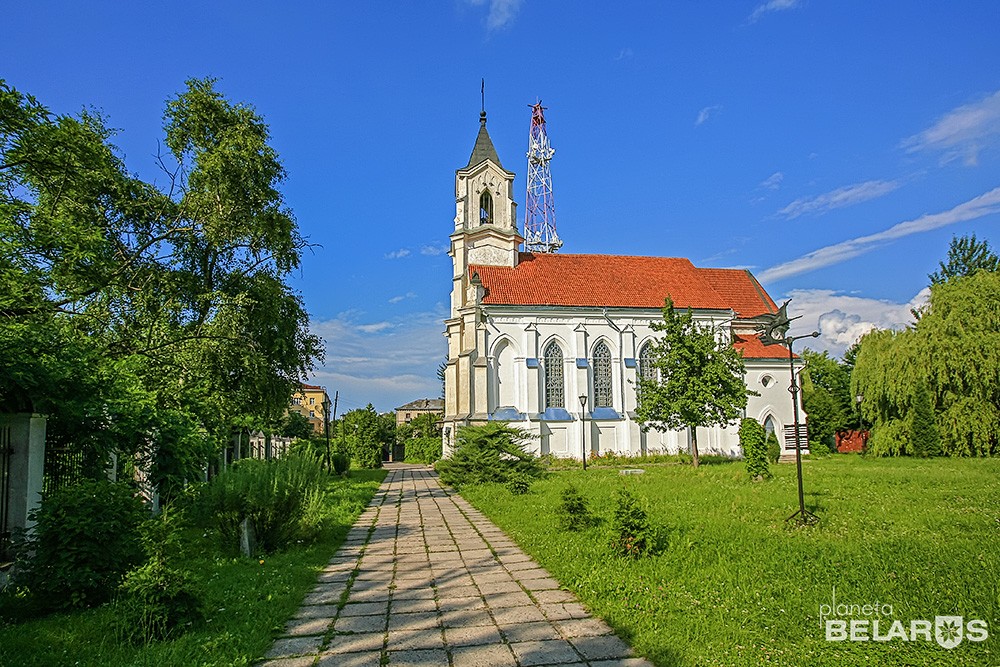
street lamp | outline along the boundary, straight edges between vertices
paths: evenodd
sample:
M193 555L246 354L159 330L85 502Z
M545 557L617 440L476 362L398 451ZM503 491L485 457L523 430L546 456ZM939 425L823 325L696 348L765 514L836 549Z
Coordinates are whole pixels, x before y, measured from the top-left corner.
M588 398L586 395L580 395L579 399L581 407L581 445L583 460L583 470L587 470L586 432L585 427L586 406Z
M325 465L328 473L332 472L332 465L330 443L330 404L328 398L324 392L324 399L322 405L324 413L324 429L326 445Z
M765 321L757 328L760 333L760 340L765 346L781 344L787 346L791 380L789 390L791 394L793 406L793 421L795 445L798 488L799 509L785 520L788 521L797 518L800 523L809 524L817 522L819 518L811 512L805 509L801 460L801 446L799 416L799 388L794 365L793 343L797 340L817 337L821 334L817 331L805 335L793 336L786 335L791 321L800 317L789 318L787 314L789 299L779 308L777 312L761 318Z

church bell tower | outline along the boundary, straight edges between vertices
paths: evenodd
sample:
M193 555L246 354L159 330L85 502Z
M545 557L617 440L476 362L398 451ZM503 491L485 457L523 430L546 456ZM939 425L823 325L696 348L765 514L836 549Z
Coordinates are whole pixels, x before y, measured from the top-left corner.
M458 426L487 421L486 381L487 377L486 334L480 308L484 290L471 266L482 265L513 267L517 265L520 246L524 241L517 228L516 204L513 199L513 185L515 174L504 169L487 130L485 109L480 115L480 127L468 164L456 171L455 186L456 212L449 253L453 260L453 285L449 318L446 322L446 335L448 339L448 358L445 374L444 454L449 454Z

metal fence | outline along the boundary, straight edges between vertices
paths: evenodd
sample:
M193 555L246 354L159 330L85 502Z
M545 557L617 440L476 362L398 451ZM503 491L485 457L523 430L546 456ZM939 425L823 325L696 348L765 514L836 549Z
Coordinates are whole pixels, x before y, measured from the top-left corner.
M46 447L43 483L43 497L48 495L57 490L85 479L84 468L85 457L82 451L61 447L50 447Z

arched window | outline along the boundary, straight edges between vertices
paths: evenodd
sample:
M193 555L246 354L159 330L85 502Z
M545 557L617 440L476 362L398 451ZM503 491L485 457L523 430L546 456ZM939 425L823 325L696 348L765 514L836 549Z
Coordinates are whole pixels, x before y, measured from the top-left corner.
M560 346L553 340L544 350L545 404L545 408L565 408L564 397L563 356Z
M488 190L483 190L480 197L480 224L492 224L493 220L493 200Z
M611 354L606 344L602 341L595 346L593 356L594 380L594 407L612 407L612 385Z
M775 426L774 421L771 415L768 415L764 421L763 425L767 435L775 433Z
M648 342L640 349L638 362L639 380L655 380L657 377L656 370L653 365L652 360L652 344Z

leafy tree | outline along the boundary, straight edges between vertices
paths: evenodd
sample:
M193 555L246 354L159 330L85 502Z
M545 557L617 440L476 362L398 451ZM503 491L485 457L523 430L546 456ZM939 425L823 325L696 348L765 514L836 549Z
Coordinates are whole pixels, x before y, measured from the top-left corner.
M834 447L834 435L837 430L853 427L857 423L856 414L852 409L850 386L850 376L846 366L829 357L827 351L817 352L807 349L801 354L806 363L806 368L802 375L803 406L808 416L810 450L815 451L831 451Z
M365 409L356 409L344 414L342 427L344 431L345 441L353 459L360 468L381 468L383 457L383 448L389 441L385 422L375 410L372 404L368 404Z
M684 426L691 428L693 465L698 467L697 428L701 426L724 425L739 418L747 403L747 391L744 381L745 368L742 357L728 341L720 340L713 328L696 324L691 310L679 313L674 308L672 300L667 296L662 312L664 322L653 322L652 328L663 335L651 347L651 363L657 374L657 379L640 379L637 414L641 422L664 432Z
M852 392L864 396L862 407L865 420L873 425L873 439L868 445L873 454L914 453L907 420L917 400L916 393L921 384L927 389L935 414L943 453L954 456L986 456L1000 451L1000 375L985 370L1000 368L1000 272L977 271L973 275L954 278L932 286L929 306L913 327L904 331L874 331L863 337L852 377Z
M990 249L988 241L977 241L976 234L959 237L953 236L950 243L946 261L939 263L939 270L928 275L932 285L946 282L954 278L970 276L979 270L994 272L1000 271L1000 258Z
M284 437L306 440L310 439L314 434L314 430L312 424L306 416L294 410L289 410L281 423L280 430L280 435Z
M440 415L429 413L417 416L409 422L396 427L396 442L405 446L405 458L406 462L432 463L442 457L442 444L441 429L439 423Z
M163 496L195 474L235 427L267 428L279 421L292 389L320 355L319 340L308 332L308 319L300 298L284 283L305 245L278 189L285 173L268 141L267 124L248 106L231 104L215 89L213 80L193 80L168 104L164 117L168 153L158 160L167 177L164 188L132 176L110 142L112 135L99 115L85 112L76 117L54 115L33 98L0 82L0 352L0 404L48 412L51 443L84 451L96 475L112 450L146 459Z
M739 433L739 438L748 473L752 479L758 480L772 477L769 470L767 444L766 446L766 433L764 427L753 418L744 418L741 422Z

